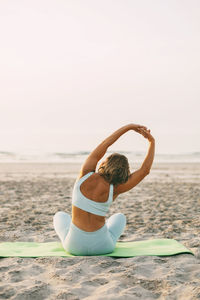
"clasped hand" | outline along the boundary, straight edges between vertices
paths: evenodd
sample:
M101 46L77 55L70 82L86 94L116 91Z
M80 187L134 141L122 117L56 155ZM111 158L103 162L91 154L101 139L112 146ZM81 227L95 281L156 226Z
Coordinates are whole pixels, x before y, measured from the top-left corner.
M151 135L150 130L151 129L147 129L147 127L142 125L136 124L131 124L131 129L137 132L142 135L150 141L154 141L154 137Z

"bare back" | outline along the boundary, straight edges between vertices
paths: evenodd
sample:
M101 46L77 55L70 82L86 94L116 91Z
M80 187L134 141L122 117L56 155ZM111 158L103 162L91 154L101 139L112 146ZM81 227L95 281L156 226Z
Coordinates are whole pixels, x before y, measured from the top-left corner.
M110 184L104 180L104 178L97 173L95 173L91 176L81 184L80 189L81 193L86 197L91 200L97 202L106 202L108 198L109 194L109 190ZM92 232L90 231L95 231L101 228L105 223L105 217L103 216L96 215L85 211L73 205L72 206L72 221L76 226L85 231ZM114 189L113 200L116 199L117 196ZM82 176L78 178L80 179Z

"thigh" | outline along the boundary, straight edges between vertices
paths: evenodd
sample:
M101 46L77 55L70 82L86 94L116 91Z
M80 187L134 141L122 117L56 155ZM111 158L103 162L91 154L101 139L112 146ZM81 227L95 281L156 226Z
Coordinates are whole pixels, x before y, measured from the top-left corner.
M54 228L62 243L64 243L63 242L67 235L70 227L71 221L71 216L64 212L60 211L56 213L53 218L53 222Z
M126 218L124 214L120 213L117 213L111 216L111 217L107 219L106 223L108 230L110 233L114 242L116 242L120 236L123 232L125 228L126 224Z

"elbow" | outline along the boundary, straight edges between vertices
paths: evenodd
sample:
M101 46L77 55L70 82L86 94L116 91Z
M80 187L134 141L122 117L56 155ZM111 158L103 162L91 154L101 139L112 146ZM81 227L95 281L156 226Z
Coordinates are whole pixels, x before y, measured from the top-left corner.
M148 175L150 173L150 169L152 169L148 166L143 166L141 169L142 172L144 177Z
M146 171L146 175L150 174L150 169Z
M146 168L143 170L144 176L146 176L150 173L150 169L148 168Z

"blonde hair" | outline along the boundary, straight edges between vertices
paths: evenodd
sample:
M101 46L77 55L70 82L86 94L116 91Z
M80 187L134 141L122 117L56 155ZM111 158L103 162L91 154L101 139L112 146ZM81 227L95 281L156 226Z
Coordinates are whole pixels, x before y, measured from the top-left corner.
M114 185L121 184L127 182L129 177L130 173L129 165L127 157L118 153L114 153L107 157L107 159L100 166L98 170L98 172L105 180Z

